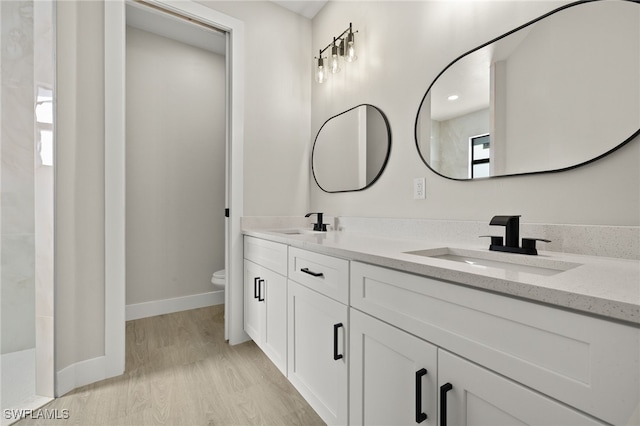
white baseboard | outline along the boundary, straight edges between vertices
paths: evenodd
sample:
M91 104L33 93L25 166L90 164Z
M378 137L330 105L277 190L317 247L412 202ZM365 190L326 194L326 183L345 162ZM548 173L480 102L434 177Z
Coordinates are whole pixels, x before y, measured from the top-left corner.
M221 304L225 301L224 290L215 291L193 295L134 304L126 305L126 319L127 321L193 309Z
M76 388L105 379L106 378L106 357L102 356L75 363L61 370L56 373L56 397L59 397Z

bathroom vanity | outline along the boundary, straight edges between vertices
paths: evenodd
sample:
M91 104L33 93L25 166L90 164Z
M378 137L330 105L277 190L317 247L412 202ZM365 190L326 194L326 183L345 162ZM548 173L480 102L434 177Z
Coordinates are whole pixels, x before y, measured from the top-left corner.
M547 252L534 256L490 252L482 248L417 240L386 238L351 232L315 232L304 229L283 230L245 230L245 329L328 424L414 424L435 425L482 424L627 424L638 416L640 397L640 269L638 261ZM253 307L261 302L264 313Z

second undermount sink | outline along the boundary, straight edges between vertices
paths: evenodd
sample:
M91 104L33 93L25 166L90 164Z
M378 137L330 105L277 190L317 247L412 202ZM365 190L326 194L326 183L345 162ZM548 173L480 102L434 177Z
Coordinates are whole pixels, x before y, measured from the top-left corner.
M415 255L463 263L479 269L494 268L510 271L549 276L558 274L581 265L580 263L569 262L538 256L533 256L478 250L474 250L445 247L438 248L405 252L407 254Z
M326 232L319 231L315 231L310 229L300 228L294 228L292 229L277 229L270 231L272 232L287 235L296 235L311 234L309 235L318 234L326 234Z

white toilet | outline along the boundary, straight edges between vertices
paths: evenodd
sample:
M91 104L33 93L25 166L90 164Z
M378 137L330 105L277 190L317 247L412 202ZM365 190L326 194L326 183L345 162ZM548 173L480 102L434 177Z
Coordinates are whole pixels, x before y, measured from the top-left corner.
M226 285L226 274L225 269L214 272L214 273L211 280L212 283L217 290L224 290L224 289Z

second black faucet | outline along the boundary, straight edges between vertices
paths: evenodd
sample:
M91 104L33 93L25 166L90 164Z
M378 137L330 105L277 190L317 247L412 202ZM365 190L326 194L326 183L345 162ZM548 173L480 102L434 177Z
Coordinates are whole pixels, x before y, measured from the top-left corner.
M317 215L317 223L313 223L313 230L316 231L326 232L327 230L327 225L323 223L323 213L319 212L317 213L307 213L304 217L309 217L314 214Z

